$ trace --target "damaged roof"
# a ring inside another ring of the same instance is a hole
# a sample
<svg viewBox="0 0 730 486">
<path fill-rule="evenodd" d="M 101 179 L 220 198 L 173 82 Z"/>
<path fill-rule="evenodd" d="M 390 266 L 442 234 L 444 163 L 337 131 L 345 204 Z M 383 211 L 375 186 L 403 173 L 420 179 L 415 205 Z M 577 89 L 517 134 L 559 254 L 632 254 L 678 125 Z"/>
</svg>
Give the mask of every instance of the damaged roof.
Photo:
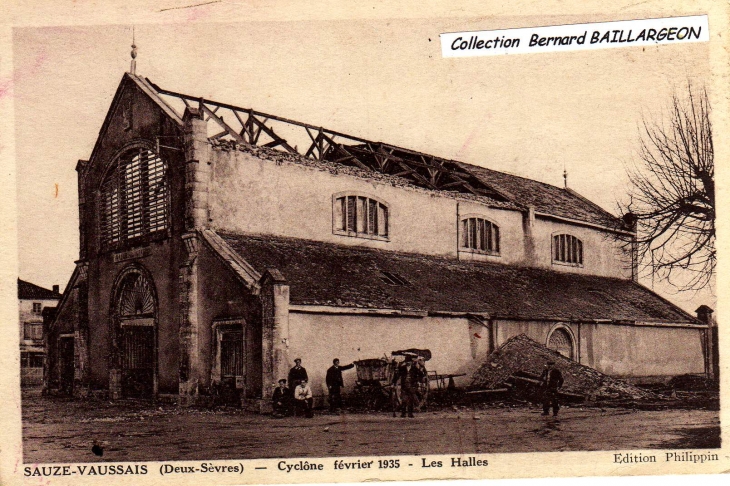
<svg viewBox="0 0 730 486">
<path fill-rule="evenodd" d="M 251 146 L 252 123 L 259 124 L 252 144 L 272 148 L 277 152 L 286 152 L 291 158 L 328 160 L 341 167 L 354 166 L 370 172 L 389 174 L 415 185 L 447 193 L 466 192 L 476 195 L 490 206 L 521 210 L 533 207 L 537 213 L 599 225 L 612 230 L 627 230 L 620 219 L 568 188 L 563 188 L 471 164 L 446 159 L 380 142 L 374 142 L 281 117 L 164 89 L 145 78 L 127 74 L 146 93 L 179 123 L 180 115 L 164 100 L 171 99 L 184 102 L 183 108 L 196 105 L 208 115 L 209 123 L 217 123 L 224 130 L 209 139 L 220 148 L 227 148 L 219 142 L 228 141 L 237 146 Z M 304 129 L 313 143 L 309 150 L 300 150 L 276 133 L 273 127 L 274 122 Z M 258 140 L 262 131 L 272 139 L 268 144 Z M 320 140 L 322 134 L 329 134 Z"/>
<path fill-rule="evenodd" d="M 411 254 L 282 237 L 234 234 L 218 231 L 219 235 L 232 250 L 261 273 L 268 268 L 277 268 L 290 284 L 290 304 L 444 312 L 485 313 L 492 317 L 535 319 L 636 321 L 661 321 L 675 323 L 698 324 L 693 317 L 639 284 L 628 280 L 575 274 L 536 268 L 483 262 L 465 262 L 443 257 Z"/>
</svg>

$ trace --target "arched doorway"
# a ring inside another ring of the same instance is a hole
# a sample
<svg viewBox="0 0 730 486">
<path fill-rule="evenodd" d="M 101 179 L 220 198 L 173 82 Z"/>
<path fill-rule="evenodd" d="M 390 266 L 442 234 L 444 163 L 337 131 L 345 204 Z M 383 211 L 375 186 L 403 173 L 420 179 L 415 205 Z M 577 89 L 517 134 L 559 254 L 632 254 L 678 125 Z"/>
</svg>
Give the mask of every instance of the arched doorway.
<svg viewBox="0 0 730 486">
<path fill-rule="evenodd" d="M 548 336 L 547 342 L 546 344 L 548 348 L 556 351 L 568 358 L 575 360 L 576 358 L 575 342 L 572 331 L 567 326 L 561 325 L 556 325 L 551 331 Z"/>
<path fill-rule="evenodd" d="M 112 354 L 113 366 L 118 372 L 118 390 L 122 397 L 145 398 L 152 398 L 157 393 L 157 325 L 157 301 L 152 281 L 143 269 L 135 266 L 127 269 L 120 274 L 116 285 L 112 319 L 115 328 Z"/>
</svg>

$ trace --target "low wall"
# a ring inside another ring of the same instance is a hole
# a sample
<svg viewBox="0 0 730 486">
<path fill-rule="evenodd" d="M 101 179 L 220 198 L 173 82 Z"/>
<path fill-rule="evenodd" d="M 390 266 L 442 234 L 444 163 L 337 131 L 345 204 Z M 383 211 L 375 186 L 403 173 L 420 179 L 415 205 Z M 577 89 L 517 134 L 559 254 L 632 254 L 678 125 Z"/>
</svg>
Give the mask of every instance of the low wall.
<svg viewBox="0 0 730 486">
<path fill-rule="evenodd" d="M 540 321 L 514 321 L 500 320 L 495 322 L 497 327 L 497 346 L 501 345 L 510 338 L 522 333 L 546 346 L 549 332 L 557 325 L 567 327 L 580 345 L 576 347 L 576 361 L 609 375 L 635 380 L 644 377 L 668 377 L 686 374 L 704 374 L 704 363 L 702 339 L 703 328 L 689 328 L 652 325 L 627 325 L 603 323 L 579 323 L 569 322 L 563 323 Z"/>
<path fill-rule="evenodd" d="M 289 316 L 289 340 L 288 359 L 291 367 L 294 359 L 299 357 L 303 360 L 302 364 L 307 370 L 314 395 L 325 395 L 327 391 L 325 380 L 326 371 L 332 364 L 333 358 L 339 358 L 342 365 L 346 365 L 356 360 L 389 356 L 392 351 L 411 348 L 424 348 L 432 350 L 432 359 L 426 363 L 427 370 L 444 374 L 471 373 L 488 352 L 488 333 L 483 331 L 484 339 L 474 337 L 478 332 L 467 318 L 451 317 L 403 317 L 360 315 L 317 314 L 297 312 L 291 312 Z M 346 393 L 351 391 L 356 380 L 356 373 L 353 369 L 343 372 Z M 470 382 L 470 376 L 457 379 L 457 385 L 464 386 Z"/>
<path fill-rule="evenodd" d="M 291 310 L 289 317 L 289 330 L 288 365 L 293 367 L 293 359 L 300 357 L 308 373 L 313 394 L 317 396 L 327 395 L 325 375 L 334 358 L 339 358 L 343 366 L 355 360 L 388 356 L 394 350 L 412 348 L 426 348 L 431 350 L 432 358 L 426 365 L 428 370 L 444 374 L 467 374 L 456 380 L 456 386 L 467 386 L 471 381 L 471 375 L 483 362 L 490 350 L 490 334 L 493 330 L 497 348 L 510 338 L 522 333 L 542 344 L 547 344 L 549 333 L 557 327 L 565 327 L 576 338 L 575 359 L 581 363 L 609 375 L 641 381 L 644 377 L 653 379 L 688 374 L 700 374 L 705 371 L 702 344 L 702 328 L 693 328 L 585 323 L 561 323 L 550 321 L 530 321 L 496 320 L 492 330 L 465 317 L 404 317 L 377 315 L 312 313 Z M 344 372 L 345 392 L 352 391 L 356 378 L 355 369 Z"/>
</svg>

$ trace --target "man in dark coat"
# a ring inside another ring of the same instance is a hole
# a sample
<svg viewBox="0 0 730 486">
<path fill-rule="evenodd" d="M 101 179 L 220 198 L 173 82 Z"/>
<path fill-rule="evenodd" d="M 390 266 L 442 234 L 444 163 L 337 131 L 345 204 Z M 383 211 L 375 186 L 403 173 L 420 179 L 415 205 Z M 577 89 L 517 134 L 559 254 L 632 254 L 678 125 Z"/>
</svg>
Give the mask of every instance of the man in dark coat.
<svg viewBox="0 0 730 486">
<path fill-rule="evenodd" d="M 308 381 L 308 377 L 306 369 L 301 366 L 302 359 L 297 357 L 294 361 L 296 365 L 290 369 L 288 376 L 288 381 L 291 393 L 293 396 L 295 388 L 303 381 Z"/>
<path fill-rule="evenodd" d="M 401 417 L 405 417 L 407 412 L 410 418 L 414 417 L 413 412 L 415 403 L 417 399 L 418 386 L 423 381 L 423 375 L 421 370 L 413 361 L 411 355 L 406 355 L 405 361 L 399 365 L 393 379 L 393 385 L 401 385 L 401 396 L 402 400 L 401 411 Z"/>
<path fill-rule="evenodd" d="M 548 361 L 541 376 L 541 385 L 543 393 L 543 411 L 542 415 L 547 416 L 551 407 L 553 408 L 553 416 L 557 416 L 559 411 L 558 394 L 558 390 L 562 387 L 564 380 L 561 372 L 555 366 L 555 361 Z"/>
<path fill-rule="evenodd" d="M 333 365 L 327 370 L 326 377 L 326 383 L 329 393 L 329 404 L 330 412 L 334 412 L 338 409 L 342 410 L 342 404 L 341 389 L 344 385 L 342 374 L 342 371 L 351 369 L 354 367 L 354 363 L 344 366 L 339 366 L 340 360 L 336 358 L 333 361 Z"/>
<path fill-rule="evenodd" d="M 281 379 L 277 382 L 279 386 L 275 389 L 272 397 L 273 413 L 274 418 L 289 415 L 290 411 L 291 397 L 291 393 L 289 389 L 286 385 L 287 381 L 286 379 Z"/>
</svg>

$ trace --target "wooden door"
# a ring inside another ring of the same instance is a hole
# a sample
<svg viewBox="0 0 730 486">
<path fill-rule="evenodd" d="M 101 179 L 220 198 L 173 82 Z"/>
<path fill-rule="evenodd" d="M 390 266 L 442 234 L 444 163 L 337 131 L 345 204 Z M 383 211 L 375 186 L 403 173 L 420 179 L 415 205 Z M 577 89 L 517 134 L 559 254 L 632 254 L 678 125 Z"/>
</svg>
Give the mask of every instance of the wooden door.
<svg viewBox="0 0 730 486">
<path fill-rule="evenodd" d="M 74 372 L 74 337 L 61 337 L 59 340 L 59 364 L 60 368 L 59 373 L 59 382 L 61 393 L 69 395 L 73 394 Z"/>
</svg>

